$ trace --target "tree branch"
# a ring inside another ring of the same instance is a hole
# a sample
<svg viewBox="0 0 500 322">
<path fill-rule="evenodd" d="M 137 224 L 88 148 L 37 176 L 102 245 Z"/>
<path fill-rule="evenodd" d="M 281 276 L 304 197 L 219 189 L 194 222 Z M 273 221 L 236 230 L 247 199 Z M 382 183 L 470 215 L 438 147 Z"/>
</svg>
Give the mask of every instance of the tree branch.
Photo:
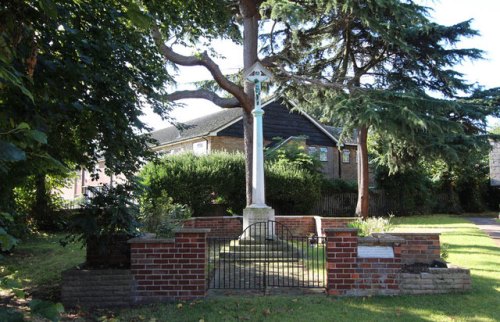
<svg viewBox="0 0 500 322">
<path fill-rule="evenodd" d="M 204 99 L 208 100 L 221 107 L 226 108 L 232 108 L 241 106 L 240 102 L 235 97 L 229 98 L 220 97 L 215 93 L 209 90 L 199 89 L 200 90 L 195 90 L 177 91 L 167 95 L 166 98 L 170 101 L 175 101 L 183 99 Z"/>
<path fill-rule="evenodd" d="M 219 67 L 208 55 L 205 51 L 199 55 L 193 56 L 186 56 L 176 53 L 164 43 L 163 38 L 158 26 L 155 25 L 152 29 L 152 36 L 162 55 L 168 60 L 176 64 L 183 66 L 202 66 L 206 68 L 220 87 L 235 97 L 239 102 L 241 107 L 243 107 L 247 112 L 251 111 L 253 106 L 252 102 L 252 98 L 245 94 L 244 89 L 240 86 L 230 81 L 224 76 Z"/>
</svg>

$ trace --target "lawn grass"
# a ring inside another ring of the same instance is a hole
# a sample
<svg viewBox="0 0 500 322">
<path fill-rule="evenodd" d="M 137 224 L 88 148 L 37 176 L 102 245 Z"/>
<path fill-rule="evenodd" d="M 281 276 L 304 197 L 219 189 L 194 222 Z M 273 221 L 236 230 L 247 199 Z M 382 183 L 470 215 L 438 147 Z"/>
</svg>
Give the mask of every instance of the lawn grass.
<svg viewBox="0 0 500 322">
<path fill-rule="evenodd" d="M 442 215 L 399 218 L 394 219 L 397 230 L 417 230 L 442 229 L 441 242 L 449 244 L 449 262 L 470 268 L 473 281 L 473 290 L 464 294 L 454 294 L 414 296 L 355 298 L 339 298 L 320 295 L 296 296 L 234 296 L 211 298 L 198 301 L 182 303 L 160 304 L 117 311 L 115 317 L 121 321 L 148 321 L 152 319 L 159 321 L 236 321 L 240 320 L 259 321 L 437 321 L 498 321 L 500 317 L 500 249 L 493 245 L 493 241 L 463 217 Z"/>
<path fill-rule="evenodd" d="M 104 312 L 92 316 L 106 315 L 118 321 L 215 321 L 402 321 L 498 321 L 500 304 L 500 249 L 494 245 L 493 241 L 463 217 L 455 216 L 437 215 L 393 219 L 397 230 L 420 230 L 437 229 L 442 231 L 441 242 L 449 244 L 449 262 L 472 269 L 473 290 L 464 294 L 454 294 L 415 296 L 352 298 L 328 297 L 324 295 L 296 295 L 263 296 L 259 293 L 243 296 L 210 297 L 199 301 L 152 305 Z M 58 289 L 61 271 L 82 262 L 85 254 L 76 244 L 64 249 L 58 245 L 59 235 L 50 235 L 30 240 L 18 246 L 13 254 L 0 262 L 0 272 L 21 279 L 30 288 L 43 291 L 43 289 Z"/>
<path fill-rule="evenodd" d="M 10 255 L 5 255 L 0 262 L 0 276 L 20 281 L 28 294 L 39 299 L 55 301 L 59 301 L 60 294 L 61 272 L 84 262 L 85 260 L 85 250 L 76 244 L 70 244 L 65 247 L 60 246 L 59 240 L 64 236 L 61 234 L 39 234 L 19 243 Z"/>
</svg>

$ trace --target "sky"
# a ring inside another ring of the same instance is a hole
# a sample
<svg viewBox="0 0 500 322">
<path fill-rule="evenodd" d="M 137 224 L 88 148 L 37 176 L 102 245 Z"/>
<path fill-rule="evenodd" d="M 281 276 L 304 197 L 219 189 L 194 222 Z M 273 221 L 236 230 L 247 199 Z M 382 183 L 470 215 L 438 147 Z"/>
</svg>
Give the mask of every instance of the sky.
<svg viewBox="0 0 500 322">
<path fill-rule="evenodd" d="M 500 18 L 498 14 L 500 10 L 500 1 L 496 0 L 443 0 L 439 1 L 425 0 L 419 0 L 420 3 L 431 8 L 431 19 L 441 24 L 451 25 L 473 18 L 472 27 L 480 32 L 480 36 L 461 40 L 459 48 L 477 48 L 483 50 L 485 59 L 473 62 L 465 61 L 455 69 L 463 73 L 466 80 L 482 85 L 486 88 L 496 87 L 500 86 L 500 39 L 498 35 L 500 31 Z M 243 67 L 242 48 L 228 40 L 211 42 L 218 53 L 222 53 L 227 57 L 214 59 L 221 67 L 223 73 L 234 73 Z M 192 99 L 182 101 L 184 106 L 176 109 L 170 114 L 175 120 L 182 122 L 219 111 L 221 109 L 207 100 Z M 174 90 L 189 89 L 194 89 L 192 82 L 211 79 L 210 74 L 202 67 L 181 67 L 176 77 L 178 85 Z M 162 120 L 148 108 L 142 120 L 148 125 L 155 130 L 170 126 L 169 122 Z M 194 50 L 183 48 L 173 48 L 185 54 L 191 54 Z M 496 119 L 490 119 L 489 126 L 500 126 L 500 120 Z"/>
</svg>

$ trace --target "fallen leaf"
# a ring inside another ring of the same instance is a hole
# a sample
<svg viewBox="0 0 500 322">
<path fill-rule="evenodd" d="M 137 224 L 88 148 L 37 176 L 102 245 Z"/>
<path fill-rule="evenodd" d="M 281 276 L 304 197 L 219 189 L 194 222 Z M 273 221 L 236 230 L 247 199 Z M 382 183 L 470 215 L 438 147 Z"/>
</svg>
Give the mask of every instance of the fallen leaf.
<svg viewBox="0 0 500 322">
<path fill-rule="evenodd" d="M 181 303 L 177 304 L 177 308 L 180 309 L 184 308 L 183 307 L 183 305 L 184 304 Z"/>
<path fill-rule="evenodd" d="M 292 302 L 297 302 L 299 300 L 295 298 L 296 299 L 292 299 Z"/>
<path fill-rule="evenodd" d="M 202 318 L 203 319 L 199 319 L 199 322 L 204 322 L 206 321 Z"/>
<path fill-rule="evenodd" d="M 267 308 L 263 310 L 263 314 L 266 316 L 270 315 L 271 313 L 270 309 L 268 308 Z"/>
</svg>

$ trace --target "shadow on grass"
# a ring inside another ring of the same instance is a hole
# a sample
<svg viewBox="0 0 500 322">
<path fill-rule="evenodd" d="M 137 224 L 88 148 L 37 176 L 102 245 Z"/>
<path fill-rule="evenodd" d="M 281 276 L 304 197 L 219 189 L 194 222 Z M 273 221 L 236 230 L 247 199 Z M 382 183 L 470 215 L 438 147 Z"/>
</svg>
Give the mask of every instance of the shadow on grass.
<svg viewBox="0 0 500 322">
<path fill-rule="evenodd" d="M 209 298 L 205 300 L 176 304 L 159 304 L 118 311 L 116 317 L 123 321 L 135 321 L 155 319 L 159 321 L 196 321 L 202 319 L 206 321 L 345 321 L 441 321 L 448 320 L 469 321 L 473 320 L 490 321 L 497 321 L 497 309 L 500 303 L 494 288 L 496 280 L 476 276 L 475 281 L 479 282 L 480 290 L 475 287 L 473 291 L 462 293 L 434 295 L 384 297 L 346 298 L 331 297 L 323 295 L 296 296 L 292 295 L 271 296 L 265 297 L 257 295 L 251 296 L 238 296 Z"/>
</svg>

